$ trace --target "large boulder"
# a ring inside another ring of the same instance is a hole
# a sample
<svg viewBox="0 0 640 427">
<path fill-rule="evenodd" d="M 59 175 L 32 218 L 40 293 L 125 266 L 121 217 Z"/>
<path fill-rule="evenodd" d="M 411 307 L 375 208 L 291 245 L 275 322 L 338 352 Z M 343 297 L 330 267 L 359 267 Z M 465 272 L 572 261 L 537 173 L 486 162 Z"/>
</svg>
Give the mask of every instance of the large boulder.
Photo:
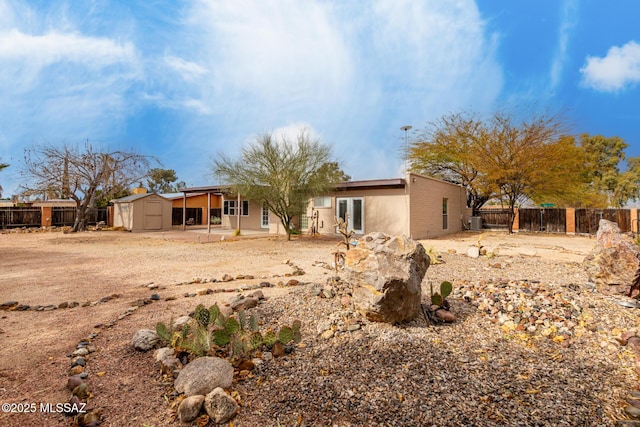
<svg viewBox="0 0 640 427">
<path fill-rule="evenodd" d="M 421 311 L 421 282 L 429 266 L 430 260 L 422 244 L 404 236 L 392 236 L 377 232 L 366 235 L 359 239 L 356 246 L 348 251 L 345 260 L 346 281 L 353 285 L 353 303 L 358 310 L 370 320 L 395 324 L 413 320 Z"/>
<path fill-rule="evenodd" d="M 234 370 L 232 365 L 225 359 L 214 357 L 199 357 L 188 364 L 180 371 L 174 383 L 176 391 L 183 393 L 187 396 L 200 395 L 206 395 L 214 389 L 218 387 L 225 388 L 229 388 L 232 384 Z"/>
<path fill-rule="evenodd" d="M 636 245 L 631 237 L 621 232 L 617 224 L 604 219 L 599 221 L 599 227 L 596 237 L 596 246 L 584 260 L 583 265 L 589 277 L 590 281 L 594 283 L 599 291 L 606 295 L 623 295 L 638 298 L 640 291 L 640 247 Z"/>
</svg>

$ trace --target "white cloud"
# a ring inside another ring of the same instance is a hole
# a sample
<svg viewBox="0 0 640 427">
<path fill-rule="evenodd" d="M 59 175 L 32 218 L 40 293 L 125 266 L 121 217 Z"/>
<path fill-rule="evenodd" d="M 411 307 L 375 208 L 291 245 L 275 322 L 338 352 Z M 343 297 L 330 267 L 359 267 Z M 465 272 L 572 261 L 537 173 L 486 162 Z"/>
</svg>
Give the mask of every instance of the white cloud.
<svg viewBox="0 0 640 427">
<path fill-rule="evenodd" d="M 560 82 L 566 61 L 569 56 L 567 53 L 569 45 L 571 33 L 577 24 L 578 10 L 578 3 L 574 0 L 566 0 L 562 6 L 559 33 L 558 46 L 552 62 L 550 77 L 550 82 L 551 90 L 555 90 Z"/>
<path fill-rule="evenodd" d="M 208 73 L 207 69 L 197 64 L 175 56 L 169 55 L 165 55 L 163 60 L 166 65 L 180 75 L 183 80 L 190 81 L 195 81 L 202 77 Z"/>
<path fill-rule="evenodd" d="M 640 83 L 640 45 L 634 41 L 630 41 L 621 47 L 614 46 L 610 48 L 605 57 L 597 57 L 587 56 L 586 63 L 580 70 L 583 75 L 582 84 L 586 87 L 605 92 L 617 92 L 628 88 Z"/>
<path fill-rule="evenodd" d="M 398 3 L 392 0 L 380 0 L 372 2 L 336 2 L 283 0 L 276 2 L 250 1 L 240 2 L 202 0 L 194 4 L 186 19 L 188 36 L 178 42 L 190 51 L 180 55 L 211 71 L 211 78 L 201 80 L 198 88 L 192 88 L 214 112 L 219 127 L 236 130 L 236 143 L 241 142 L 245 134 L 275 128 L 285 123 L 305 122 L 320 130 L 327 142 L 335 146 L 338 157 L 347 158 L 362 157 L 362 162 L 351 162 L 370 177 L 381 171 L 393 173 L 398 168 L 388 163 L 400 162 L 397 148 L 400 126 L 407 124 L 419 126 L 451 110 L 472 107 L 481 111 L 490 108 L 502 89 L 502 70 L 496 59 L 497 39 L 488 33 L 473 0 L 461 0 L 444 3 L 438 0 Z M 208 118 L 194 118 L 203 133 L 214 126 Z M 380 145 L 376 149 L 388 154 L 375 157 L 371 145 L 374 140 Z"/>
</svg>

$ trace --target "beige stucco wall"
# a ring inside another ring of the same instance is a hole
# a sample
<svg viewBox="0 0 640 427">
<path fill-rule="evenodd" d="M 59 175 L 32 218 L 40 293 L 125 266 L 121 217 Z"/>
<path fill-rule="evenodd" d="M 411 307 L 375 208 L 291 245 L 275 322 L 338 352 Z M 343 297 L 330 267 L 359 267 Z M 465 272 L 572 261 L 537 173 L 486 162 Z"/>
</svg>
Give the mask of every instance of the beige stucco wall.
<svg viewBox="0 0 640 427">
<path fill-rule="evenodd" d="M 414 174 L 408 174 L 407 179 L 408 190 L 410 194 L 410 213 L 409 220 L 410 236 L 415 239 L 431 238 L 462 231 L 462 222 L 466 221 L 469 211 L 466 207 L 466 190 L 461 186 L 449 183 L 432 178 Z M 448 227 L 443 229 L 443 220 L 442 207 L 444 197 L 448 202 Z"/>
<path fill-rule="evenodd" d="M 249 201 L 249 216 L 240 215 L 240 229 L 255 230 L 262 230 L 261 225 L 261 205 L 252 201 Z M 223 210 L 222 212 L 221 224 L 223 228 L 237 229 L 238 215 L 224 215 L 224 204 L 222 199 L 220 206 Z M 237 198 L 230 198 L 224 200 L 233 200 L 237 202 Z M 243 199 L 241 199 L 242 204 Z"/>
<path fill-rule="evenodd" d="M 403 188 L 393 188 L 391 189 L 358 189 L 334 192 L 330 194 L 331 200 L 331 206 L 327 208 L 315 208 L 318 214 L 318 230 L 320 234 L 338 235 L 334 224 L 337 213 L 336 208 L 337 198 L 347 198 L 360 197 L 364 199 L 364 234 L 379 231 L 394 235 L 408 234 L 407 215 L 407 197 Z M 310 208 L 307 215 L 312 215 Z"/>
</svg>

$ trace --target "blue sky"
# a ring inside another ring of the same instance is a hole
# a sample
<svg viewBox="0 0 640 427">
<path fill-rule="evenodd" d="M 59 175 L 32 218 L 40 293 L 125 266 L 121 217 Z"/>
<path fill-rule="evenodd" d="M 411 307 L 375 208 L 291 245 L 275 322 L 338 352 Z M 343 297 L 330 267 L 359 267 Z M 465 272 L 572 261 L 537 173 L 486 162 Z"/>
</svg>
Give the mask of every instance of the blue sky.
<svg viewBox="0 0 640 427">
<path fill-rule="evenodd" d="M 24 147 L 46 141 L 54 144 L 81 143 L 87 139 L 110 148 L 133 148 L 143 154 L 156 156 L 190 186 L 216 184 L 211 172 L 212 159 L 221 151 L 233 157 L 257 134 L 268 132 L 294 134 L 302 125 L 333 148 L 333 154 L 353 180 L 400 177 L 403 165 L 399 150 L 405 139 L 400 127 L 411 124 L 416 130 L 444 114 L 461 110 L 484 113 L 507 106 L 533 104 L 552 113 L 565 113 L 575 132 L 621 136 L 630 146 L 627 155 L 640 156 L 640 2 L 633 0 L 518 0 L 426 0 L 418 1 L 372 0 L 319 1 L 315 0 L 127 1 L 0 1 L 0 160 L 11 165 L 0 173 L 4 197 L 17 193 Z"/>
</svg>

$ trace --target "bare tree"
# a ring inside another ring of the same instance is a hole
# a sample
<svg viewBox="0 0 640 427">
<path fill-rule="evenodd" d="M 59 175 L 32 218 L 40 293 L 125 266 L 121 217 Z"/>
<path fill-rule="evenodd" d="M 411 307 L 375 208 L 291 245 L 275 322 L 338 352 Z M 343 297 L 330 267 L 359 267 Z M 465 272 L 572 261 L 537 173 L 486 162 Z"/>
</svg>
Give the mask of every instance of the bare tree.
<svg viewBox="0 0 640 427">
<path fill-rule="evenodd" d="M 25 149 L 25 169 L 23 174 L 29 181 L 25 193 L 32 195 L 41 195 L 45 197 L 70 198 L 76 202 L 76 216 L 71 232 L 83 231 L 87 225 L 88 215 L 93 211 L 100 200 L 108 200 L 142 179 L 147 173 L 151 162 L 154 158 L 129 151 L 104 151 L 95 147 L 87 141 L 83 146 L 73 145 L 54 146 L 48 143 L 37 145 Z"/>
<path fill-rule="evenodd" d="M 4 163 L 0 163 L 0 171 L 1 171 L 6 168 L 9 167 L 9 164 Z M 1 185 L 0 186 L 0 197 L 2 197 L 2 193 L 3 189 Z"/>
</svg>

